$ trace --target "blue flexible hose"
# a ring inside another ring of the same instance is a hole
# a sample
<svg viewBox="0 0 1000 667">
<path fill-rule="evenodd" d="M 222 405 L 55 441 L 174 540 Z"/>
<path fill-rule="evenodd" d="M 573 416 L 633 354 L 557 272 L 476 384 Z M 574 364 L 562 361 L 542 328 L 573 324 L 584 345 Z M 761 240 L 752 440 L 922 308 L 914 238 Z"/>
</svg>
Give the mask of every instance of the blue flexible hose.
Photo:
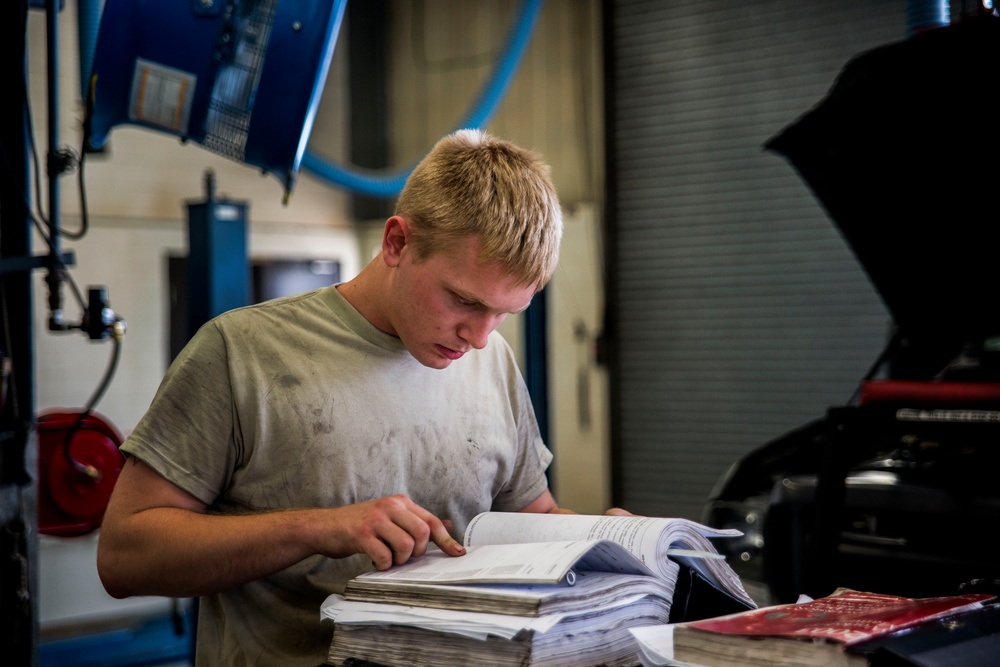
<svg viewBox="0 0 1000 667">
<path fill-rule="evenodd" d="M 515 23 L 509 32 L 503 53 L 492 74 L 472 107 L 455 129 L 480 128 L 487 124 L 497 109 L 512 81 L 528 44 L 542 6 L 542 0 L 524 0 Z M 307 148 L 301 166 L 330 183 L 364 195 L 388 199 L 398 195 L 415 165 L 411 165 L 402 169 L 382 171 L 343 166 L 330 163 Z"/>
</svg>

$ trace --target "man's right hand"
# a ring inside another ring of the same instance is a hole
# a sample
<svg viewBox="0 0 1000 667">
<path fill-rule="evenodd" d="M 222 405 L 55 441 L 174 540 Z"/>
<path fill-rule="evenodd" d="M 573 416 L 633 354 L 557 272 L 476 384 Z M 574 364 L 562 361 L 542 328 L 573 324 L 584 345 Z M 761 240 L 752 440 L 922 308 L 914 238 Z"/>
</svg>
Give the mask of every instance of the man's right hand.
<svg viewBox="0 0 1000 667">
<path fill-rule="evenodd" d="M 336 520 L 340 534 L 335 536 L 334 543 L 328 551 L 321 542 L 316 551 L 337 558 L 363 552 L 371 559 L 376 569 L 385 570 L 395 564 L 403 564 L 411 558 L 425 553 L 429 542 L 434 542 L 442 551 L 454 557 L 465 554 L 465 548 L 450 535 L 444 523 L 430 512 L 403 495 L 394 495 L 338 508 Z"/>
</svg>

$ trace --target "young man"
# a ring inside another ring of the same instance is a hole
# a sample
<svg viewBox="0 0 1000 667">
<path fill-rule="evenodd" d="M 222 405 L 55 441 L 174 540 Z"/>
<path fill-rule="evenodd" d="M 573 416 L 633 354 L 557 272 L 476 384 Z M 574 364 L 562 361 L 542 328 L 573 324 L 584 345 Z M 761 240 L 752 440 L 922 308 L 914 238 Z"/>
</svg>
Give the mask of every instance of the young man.
<svg viewBox="0 0 1000 667">
<path fill-rule="evenodd" d="M 440 141 L 413 173 L 384 229 L 381 253 L 354 279 L 338 286 L 229 312 L 206 324 L 172 364 L 148 411 L 122 448 L 129 456 L 106 513 L 99 542 L 98 569 L 111 595 L 201 596 L 197 658 L 202 665 L 315 666 L 323 662 L 333 629 L 319 620 L 320 603 L 353 576 L 372 567 L 383 569 L 425 552 L 430 541 L 454 557 L 465 551 L 455 540 L 475 514 L 487 510 L 544 512 L 559 511 L 544 478 L 551 456 L 540 437 L 530 401 L 510 348 L 494 330 L 508 314 L 524 311 L 555 270 L 562 227 L 561 210 L 546 167 L 535 155 L 477 131 L 461 131 Z"/>
</svg>

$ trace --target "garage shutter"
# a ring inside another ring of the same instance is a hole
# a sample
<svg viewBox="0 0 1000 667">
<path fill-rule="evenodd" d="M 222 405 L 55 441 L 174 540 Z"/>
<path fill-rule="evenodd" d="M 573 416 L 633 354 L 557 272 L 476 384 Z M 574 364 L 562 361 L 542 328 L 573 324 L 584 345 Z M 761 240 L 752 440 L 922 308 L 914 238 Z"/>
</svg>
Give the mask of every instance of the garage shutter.
<svg viewBox="0 0 1000 667">
<path fill-rule="evenodd" d="M 881 300 L 831 220 L 787 161 L 763 148 L 764 143 L 824 97 L 844 63 L 864 50 L 905 38 L 905 2 L 851 0 L 834 3 L 803 3 L 775 0 L 730 4 L 617 0 L 608 15 L 609 119 L 609 330 L 612 354 L 612 436 L 615 502 L 640 513 L 698 518 L 714 483 L 742 454 L 847 402 L 885 343 L 890 320 Z"/>
</svg>

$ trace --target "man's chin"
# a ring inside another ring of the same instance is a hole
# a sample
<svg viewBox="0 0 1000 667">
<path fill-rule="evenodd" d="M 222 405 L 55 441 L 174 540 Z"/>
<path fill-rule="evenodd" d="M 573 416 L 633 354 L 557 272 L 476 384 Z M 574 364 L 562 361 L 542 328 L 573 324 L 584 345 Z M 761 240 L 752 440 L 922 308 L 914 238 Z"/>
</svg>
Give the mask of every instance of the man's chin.
<svg viewBox="0 0 1000 667">
<path fill-rule="evenodd" d="M 439 344 L 434 344 L 429 347 L 420 347 L 415 351 L 411 348 L 410 353 L 418 362 L 427 367 L 435 369 L 445 369 L 454 361 L 458 360 L 466 354 L 465 352 L 458 352 Z"/>
<path fill-rule="evenodd" d="M 417 361 L 426 367 L 439 370 L 446 369 L 451 363 L 453 361 L 436 350 L 435 351 L 418 355 L 413 355 Z"/>
<path fill-rule="evenodd" d="M 438 357 L 434 359 L 422 359 L 418 358 L 419 362 L 426 367 L 438 370 L 443 370 L 450 366 L 451 362 L 452 361 Z"/>
</svg>

